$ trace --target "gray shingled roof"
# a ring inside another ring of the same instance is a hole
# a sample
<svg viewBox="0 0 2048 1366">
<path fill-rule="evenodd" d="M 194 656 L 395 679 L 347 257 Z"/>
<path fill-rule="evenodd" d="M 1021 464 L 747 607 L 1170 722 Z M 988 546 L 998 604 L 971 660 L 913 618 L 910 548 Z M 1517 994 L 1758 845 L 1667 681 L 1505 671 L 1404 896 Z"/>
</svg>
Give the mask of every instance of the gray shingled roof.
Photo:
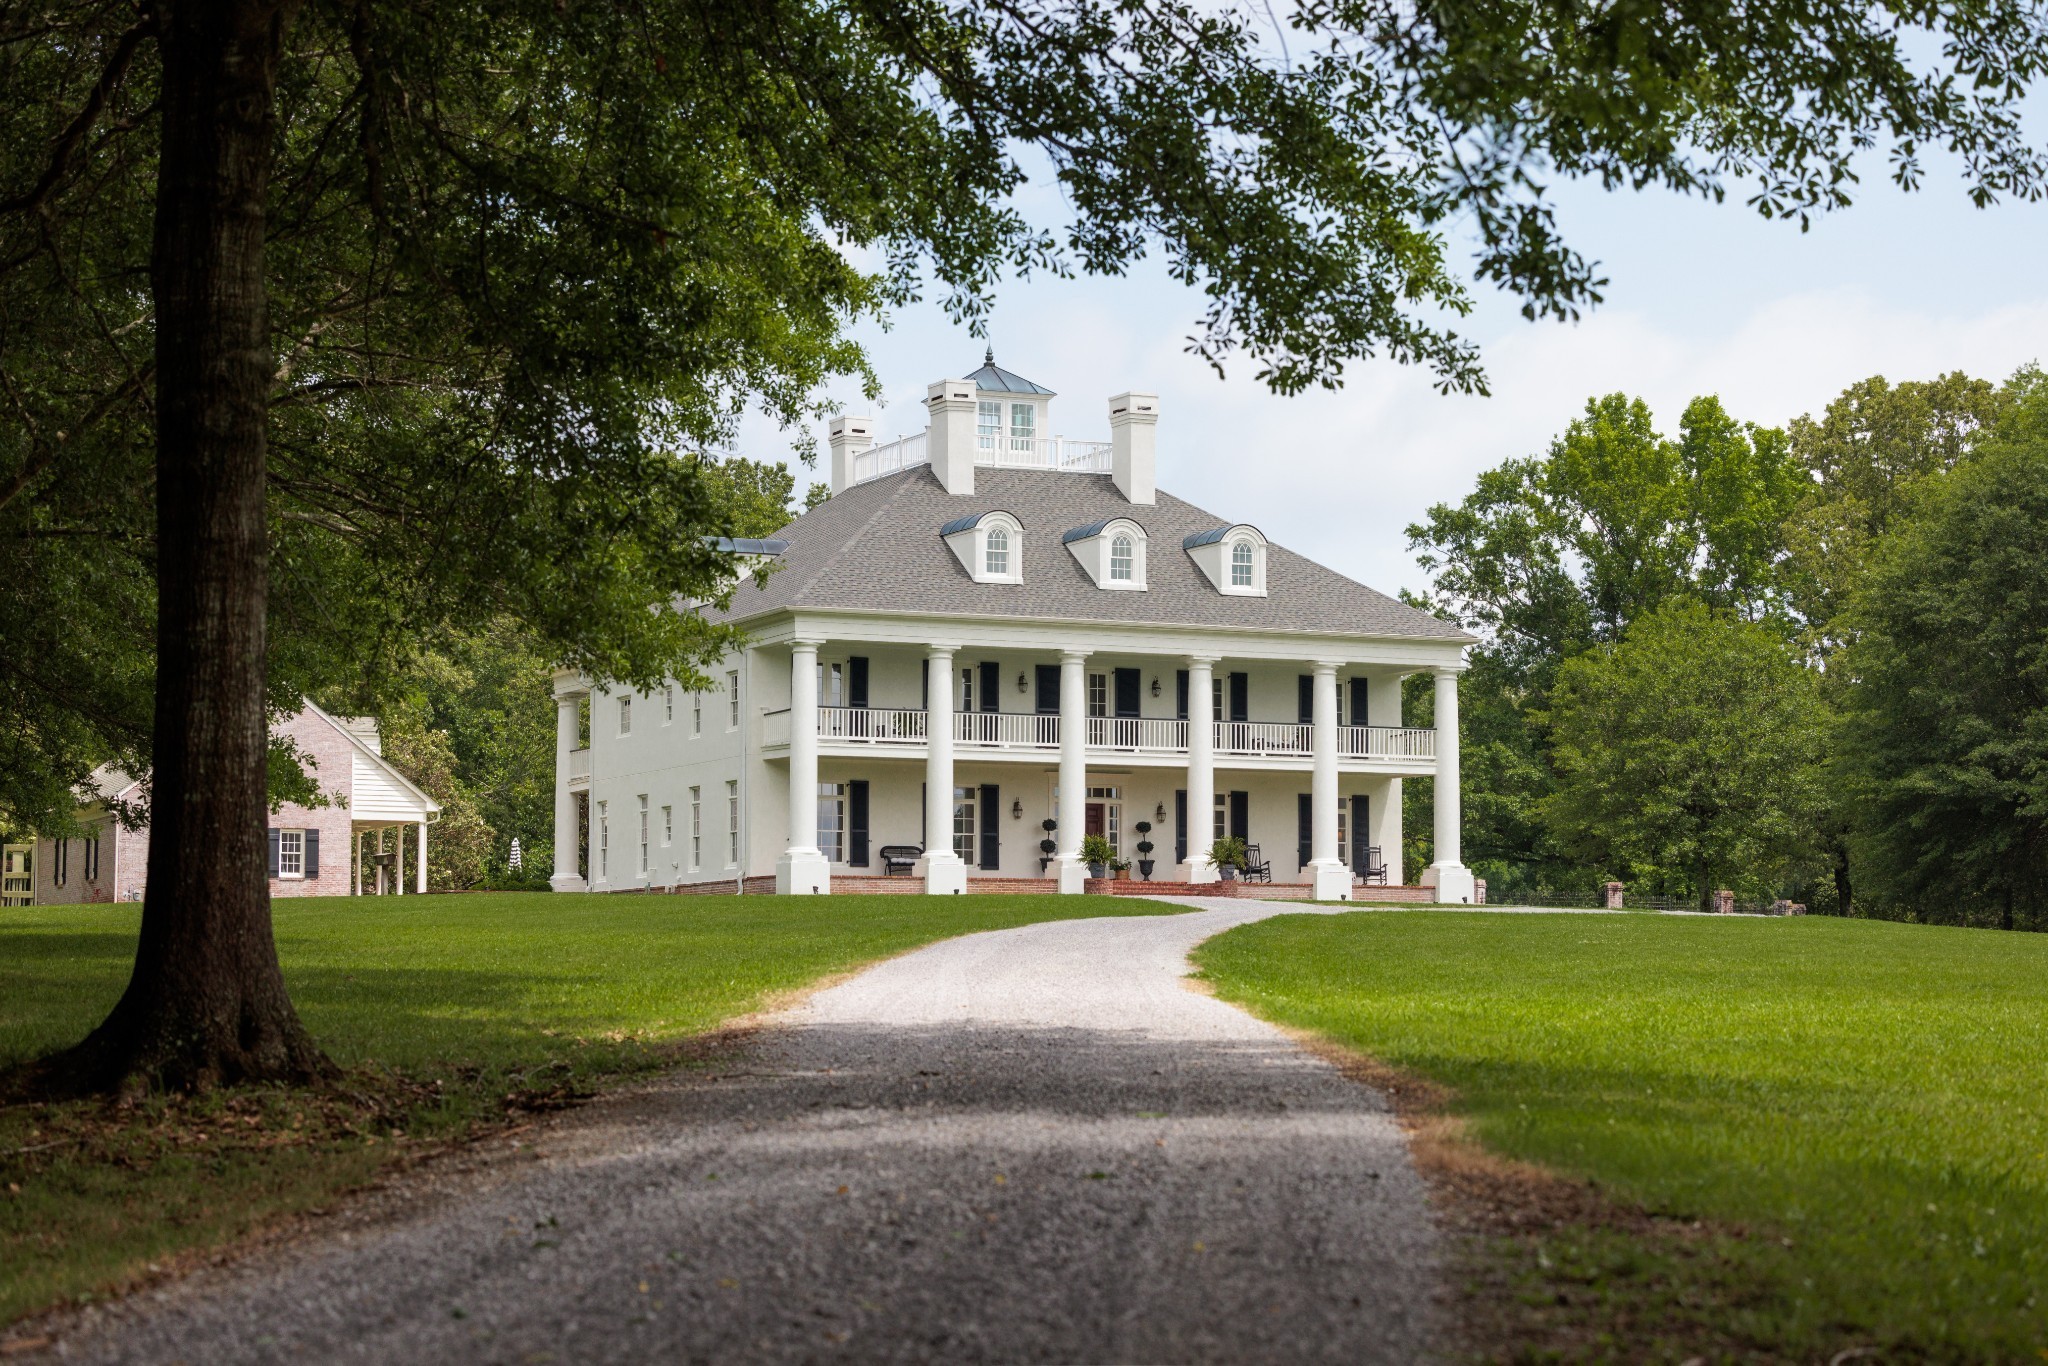
<svg viewBox="0 0 2048 1366">
<path fill-rule="evenodd" d="M 749 580 L 737 588 L 728 619 L 743 620 L 789 608 L 932 613 L 1333 633 L 1462 641 L 1473 638 L 1448 624 L 1276 545 L 1269 545 L 1266 598 L 1219 594 L 1181 545 L 1186 535 L 1215 528 L 1223 519 L 1163 492 L 1151 508 L 1128 504 L 1108 476 L 978 467 L 973 497 L 949 496 L 927 466 L 919 466 L 841 491 L 776 533 L 790 546 L 765 584 Z M 1107 517 L 1126 516 L 1145 528 L 1148 538 L 1147 592 L 1100 590 L 1060 539 L 1063 530 Z M 976 584 L 940 536 L 940 528 L 957 517 L 999 510 L 1013 514 L 1025 527 L 1022 584 Z"/>
</svg>

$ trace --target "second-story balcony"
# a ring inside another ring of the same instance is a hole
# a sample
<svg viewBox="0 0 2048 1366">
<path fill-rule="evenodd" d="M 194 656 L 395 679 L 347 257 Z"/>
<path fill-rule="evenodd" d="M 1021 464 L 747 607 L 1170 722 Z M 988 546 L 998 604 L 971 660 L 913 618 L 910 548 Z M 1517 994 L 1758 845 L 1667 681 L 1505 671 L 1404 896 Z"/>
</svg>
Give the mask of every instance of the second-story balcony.
<svg viewBox="0 0 2048 1366">
<path fill-rule="evenodd" d="M 817 733 L 823 751 L 855 753 L 870 749 L 923 753 L 928 737 L 928 713 L 922 709 L 826 707 L 817 709 Z M 953 716 L 953 736 L 957 752 L 996 755 L 1055 754 L 1060 746 L 1061 718 L 1048 714 L 974 711 Z M 1089 717 L 1086 745 L 1091 754 L 1140 758 L 1186 758 L 1190 721 L 1164 718 Z M 1217 759 L 1309 761 L 1314 753 L 1314 726 L 1296 723 L 1213 721 L 1213 748 Z M 1434 762 L 1435 731 L 1422 727 L 1340 726 L 1336 746 L 1339 760 L 1388 763 L 1398 767 Z M 764 743 L 772 749 L 788 746 L 790 713 L 783 709 L 765 715 Z"/>
</svg>

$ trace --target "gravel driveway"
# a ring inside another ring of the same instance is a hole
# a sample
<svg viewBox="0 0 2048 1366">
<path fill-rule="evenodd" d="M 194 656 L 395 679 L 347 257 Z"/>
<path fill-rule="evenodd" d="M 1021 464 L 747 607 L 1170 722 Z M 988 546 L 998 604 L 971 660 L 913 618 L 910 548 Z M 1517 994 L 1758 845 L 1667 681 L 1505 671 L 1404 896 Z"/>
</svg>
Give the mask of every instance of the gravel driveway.
<svg viewBox="0 0 2048 1366">
<path fill-rule="evenodd" d="M 58 1345 L 64 1356 L 85 1361 L 222 1362 L 1417 1361 L 1432 1339 L 1438 1249 L 1419 1182 L 1384 1103 L 1269 1027 L 1182 984 L 1190 947 L 1230 926 L 1303 907 L 1212 899 L 1193 915 L 1060 922 L 969 936 L 898 957 L 815 996 L 748 1041 L 717 1076 L 681 1075 L 567 1117 L 516 1158 L 408 1179 L 336 1228 L 94 1312 Z"/>
</svg>

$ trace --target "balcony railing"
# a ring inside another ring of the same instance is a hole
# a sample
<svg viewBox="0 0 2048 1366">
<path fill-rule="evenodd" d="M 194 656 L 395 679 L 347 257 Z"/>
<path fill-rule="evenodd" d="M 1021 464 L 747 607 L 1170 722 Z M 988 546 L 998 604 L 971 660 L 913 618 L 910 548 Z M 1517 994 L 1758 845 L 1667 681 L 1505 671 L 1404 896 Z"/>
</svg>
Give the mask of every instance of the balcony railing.
<svg viewBox="0 0 2048 1366">
<path fill-rule="evenodd" d="M 928 738 L 928 713 L 922 709 L 819 707 L 817 733 L 821 740 L 864 745 L 922 747 Z M 955 744 L 1011 751 L 1056 751 L 1060 743 L 1060 717 L 1047 714 L 975 711 L 953 715 Z M 1087 720 L 1087 747 L 1092 750 L 1144 754 L 1186 754 L 1190 722 L 1181 719 L 1092 717 Z M 1214 753 L 1220 757 L 1313 757 L 1314 726 L 1294 723 L 1214 722 Z M 1337 729 L 1337 752 L 1341 759 L 1428 760 L 1436 755 L 1433 729 L 1345 725 Z M 780 710 L 766 715 L 765 743 L 776 746 L 788 743 L 788 711 Z M 584 756 L 582 773 L 587 776 L 587 751 L 576 752 Z M 572 755 L 572 776 L 578 774 Z"/>
<path fill-rule="evenodd" d="M 1032 713 L 962 712 L 954 716 L 954 735 L 957 743 L 1012 749 L 1057 749 L 1059 742 L 1059 716 Z"/>
<path fill-rule="evenodd" d="M 928 430 L 876 446 L 853 456 L 852 483 L 863 483 L 914 466 L 929 463 Z"/>
<path fill-rule="evenodd" d="M 571 749 L 568 755 L 568 781 L 588 780 L 591 774 L 591 755 L 588 747 Z"/>
<path fill-rule="evenodd" d="M 1431 759 L 1435 758 L 1435 734 L 1434 729 L 1362 726 L 1339 727 L 1338 736 L 1338 753 L 1341 758 L 1378 758 Z"/>
<path fill-rule="evenodd" d="M 819 708 L 818 735 L 823 739 L 871 743 L 878 745 L 922 745 L 927 739 L 927 713 L 919 709 L 877 709 L 828 706 Z"/>
<path fill-rule="evenodd" d="M 1218 754 L 1247 755 L 1311 756 L 1313 752 L 1313 726 L 1293 723 L 1261 723 L 1232 721 L 1216 723 L 1217 734 L 1215 749 Z"/>
</svg>

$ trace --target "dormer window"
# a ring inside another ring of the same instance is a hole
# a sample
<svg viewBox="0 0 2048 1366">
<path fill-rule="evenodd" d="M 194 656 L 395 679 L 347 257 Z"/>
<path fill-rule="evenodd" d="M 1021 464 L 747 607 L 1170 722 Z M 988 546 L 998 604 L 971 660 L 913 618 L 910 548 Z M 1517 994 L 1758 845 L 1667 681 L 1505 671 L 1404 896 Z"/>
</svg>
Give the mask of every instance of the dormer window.
<svg viewBox="0 0 2048 1366">
<path fill-rule="evenodd" d="M 1128 534 L 1120 533 L 1112 538 L 1110 557 L 1110 578 L 1116 581 L 1129 582 L 1133 579 L 1134 542 Z"/>
<path fill-rule="evenodd" d="M 1188 536 L 1183 543 L 1189 555 L 1219 593 L 1230 596 L 1266 596 L 1267 541 L 1256 528 L 1241 524 L 1216 528 Z"/>
<path fill-rule="evenodd" d="M 1114 518 L 1072 529 L 1061 538 L 1063 542 L 1099 588 L 1144 591 L 1147 587 L 1147 538 L 1143 527 L 1129 518 Z"/>
<path fill-rule="evenodd" d="M 1023 529 L 1017 519 L 1008 512 L 992 511 L 959 518 L 940 527 L 940 535 L 976 583 L 1022 583 Z"/>
</svg>

